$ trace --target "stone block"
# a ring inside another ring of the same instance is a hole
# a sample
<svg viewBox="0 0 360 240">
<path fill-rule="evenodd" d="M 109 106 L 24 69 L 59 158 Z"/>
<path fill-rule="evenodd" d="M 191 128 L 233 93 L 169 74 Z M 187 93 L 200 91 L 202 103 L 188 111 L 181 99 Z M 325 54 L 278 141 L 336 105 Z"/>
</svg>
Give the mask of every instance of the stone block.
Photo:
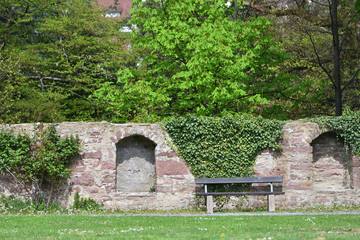
<svg viewBox="0 0 360 240">
<path fill-rule="evenodd" d="M 115 175 L 107 175 L 103 177 L 102 182 L 103 183 L 114 183 L 115 185 Z"/>
<path fill-rule="evenodd" d="M 74 179 L 78 180 L 76 182 L 76 184 L 84 186 L 89 186 L 94 184 L 95 180 L 93 174 L 89 172 L 85 172 L 87 173 L 84 173 L 80 176 Z"/>
<path fill-rule="evenodd" d="M 174 151 L 170 151 L 166 152 L 161 152 L 156 155 L 156 157 L 160 157 L 164 156 L 168 158 L 178 157 L 178 154 Z"/>
<path fill-rule="evenodd" d="M 92 162 L 92 166 L 93 168 L 97 168 L 101 163 L 101 161 L 99 160 L 94 161 Z"/>
<path fill-rule="evenodd" d="M 110 193 L 115 191 L 115 186 L 113 185 L 109 185 L 105 186 L 105 189 L 107 193 Z"/>
<path fill-rule="evenodd" d="M 86 168 L 86 166 L 79 166 L 75 167 L 72 171 L 72 175 L 74 175 L 85 172 Z"/>
<path fill-rule="evenodd" d="M 114 170 L 116 169 L 116 165 L 115 161 L 105 161 L 101 163 L 101 169 L 104 170 Z"/>
<path fill-rule="evenodd" d="M 360 157 L 356 156 L 353 156 L 352 166 L 355 167 L 360 167 Z"/>
<path fill-rule="evenodd" d="M 99 191 L 99 187 L 93 186 L 89 187 L 84 188 L 85 191 L 91 193 L 98 193 Z"/>
<path fill-rule="evenodd" d="M 311 190 L 312 188 L 312 186 L 313 182 L 309 180 L 310 181 L 303 181 L 299 182 L 295 181 L 291 181 L 286 184 L 286 188 L 288 189 L 297 190 Z"/>
<path fill-rule="evenodd" d="M 162 175 L 184 175 L 189 174 L 189 170 L 184 161 L 177 162 L 177 161 L 172 160 L 168 160 L 166 161 L 157 161 L 156 164 L 156 173 L 161 176 Z"/>
<path fill-rule="evenodd" d="M 306 171 L 311 170 L 311 169 L 313 165 L 313 164 L 307 161 L 308 162 L 301 163 L 303 164 L 298 164 L 298 162 L 294 163 L 296 164 L 291 164 L 290 166 L 290 170 L 299 170 Z"/>
<path fill-rule="evenodd" d="M 167 186 L 156 186 L 156 192 L 163 193 L 167 193 L 171 191 L 171 187 Z"/>
<path fill-rule="evenodd" d="M 85 152 L 82 154 L 82 158 L 85 159 L 100 159 L 102 158 L 102 154 L 101 150 L 96 151 L 90 152 Z"/>
</svg>

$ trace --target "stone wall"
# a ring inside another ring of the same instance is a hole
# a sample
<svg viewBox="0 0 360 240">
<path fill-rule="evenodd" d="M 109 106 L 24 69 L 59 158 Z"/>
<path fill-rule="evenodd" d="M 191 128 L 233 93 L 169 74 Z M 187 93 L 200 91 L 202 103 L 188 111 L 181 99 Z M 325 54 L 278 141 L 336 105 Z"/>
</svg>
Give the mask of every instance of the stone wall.
<svg viewBox="0 0 360 240">
<path fill-rule="evenodd" d="M 194 193 L 195 187 L 194 178 L 183 160 L 172 148 L 171 139 L 159 125 L 153 124 L 111 124 L 106 122 L 94 123 L 75 122 L 56 124 L 56 130 L 62 135 L 77 134 L 84 145 L 82 152 L 75 160 L 71 180 L 63 184 L 61 192 L 57 197 L 64 207 L 71 205 L 76 191 L 80 193 L 80 197 L 90 197 L 108 207 L 126 209 L 160 209 L 164 210 L 186 208 L 193 206 L 195 199 Z M 360 205 L 360 157 L 345 153 L 343 143 L 330 131 L 320 129 L 316 123 L 297 121 L 285 125 L 283 129 L 284 136 L 282 142 L 283 150 L 277 153 L 267 150 L 258 156 L 254 168 L 256 176 L 283 176 L 284 184 L 275 188 L 284 191 L 285 195 L 276 196 L 276 207 L 287 208 L 305 208 L 320 205 Z M 266 198 L 261 196 L 243 198 L 232 198 L 227 207 L 257 207 L 266 206 Z M 9 179 L 2 177 L 0 181 L 0 190 L 7 195 L 23 193 Z M 10 126 L 16 130 L 33 130 L 34 124 L 21 124 Z"/>
<path fill-rule="evenodd" d="M 335 134 L 327 130 L 321 130 L 317 124 L 308 122 L 297 121 L 285 125 L 283 129 L 284 136 L 282 142 L 283 150 L 279 155 L 268 151 L 263 152 L 257 159 L 255 166 L 255 173 L 259 176 L 283 176 L 284 182 L 281 189 L 286 193 L 282 196 L 276 196 L 276 205 L 283 208 L 302 208 L 315 207 L 319 205 L 325 206 L 342 205 L 360 205 L 360 157 L 350 154 L 346 154 L 342 140 L 336 138 Z"/>
<path fill-rule="evenodd" d="M 57 132 L 63 136 L 72 134 L 78 135 L 82 143 L 82 154 L 76 158 L 73 168 L 71 180 L 64 184 L 57 199 L 64 206 L 70 206 L 73 202 L 74 194 L 78 191 L 81 197 L 90 197 L 99 203 L 103 203 L 106 207 L 126 209 L 159 209 L 163 210 L 185 208 L 189 207 L 194 199 L 193 194 L 195 187 L 193 176 L 184 162 L 171 147 L 171 139 L 163 129 L 157 124 L 111 124 L 106 122 L 96 123 L 73 122 L 56 124 Z M 12 185 L 9 179 L 1 178 L 0 183 L 0 188 L 6 195 L 19 193 L 19 189 Z M 34 124 L 19 124 L 10 127 L 17 131 L 24 130 L 28 131 L 34 128 Z"/>
</svg>

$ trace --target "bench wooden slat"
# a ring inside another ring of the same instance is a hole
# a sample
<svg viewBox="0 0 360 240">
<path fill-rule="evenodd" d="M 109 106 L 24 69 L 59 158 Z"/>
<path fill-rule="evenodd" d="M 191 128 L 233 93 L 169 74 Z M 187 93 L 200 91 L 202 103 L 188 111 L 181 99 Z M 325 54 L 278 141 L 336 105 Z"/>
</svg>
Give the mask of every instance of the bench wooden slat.
<svg viewBox="0 0 360 240">
<path fill-rule="evenodd" d="M 201 196 L 216 195 L 214 196 L 219 195 L 282 195 L 286 193 L 284 192 L 207 192 L 209 193 L 202 192 L 198 192 L 195 194 Z"/>
<path fill-rule="evenodd" d="M 196 192 L 196 195 L 202 196 L 206 196 L 207 211 L 209 214 L 213 213 L 213 196 L 222 195 L 267 195 L 268 207 L 268 211 L 271 212 L 275 211 L 275 195 L 281 195 L 286 193 L 284 192 L 273 192 L 273 183 L 282 183 L 284 179 L 280 176 L 276 177 L 249 177 L 239 178 L 241 177 L 235 178 L 199 178 L 195 179 L 195 183 L 204 185 L 205 192 Z M 266 183 L 270 184 L 270 191 L 254 192 L 207 192 L 208 185 L 213 184 L 252 184 L 255 183 Z"/>
<path fill-rule="evenodd" d="M 195 179 L 195 183 L 198 184 L 223 184 L 242 183 L 281 183 L 283 182 L 283 178 L 281 176 L 279 177 L 255 177 L 235 178 L 199 178 Z"/>
</svg>

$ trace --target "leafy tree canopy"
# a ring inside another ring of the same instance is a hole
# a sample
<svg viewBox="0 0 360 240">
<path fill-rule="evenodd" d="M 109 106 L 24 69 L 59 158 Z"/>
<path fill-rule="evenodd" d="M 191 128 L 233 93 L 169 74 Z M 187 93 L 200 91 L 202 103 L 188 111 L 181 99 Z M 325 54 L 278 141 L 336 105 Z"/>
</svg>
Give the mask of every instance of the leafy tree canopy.
<svg viewBox="0 0 360 240">
<path fill-rule="evenodd" d="M 127 36 L 120 31 L 125 22 L 116 18 L 107 18 L 102 8 L 91 1 L 83 0 L 18 1 L 2 0 L 0 6 L 0 89 L 4 93 L 0 98 L 0 122 L 30 122 L 39 121 L 50 122 L 68 120 L 101 120 L 111 116 L 103 116 L 102 106 L 92 101 L 88 100 L 88 96 L 106 81 L 116 81 L 116 73 L 120 66 L 127 66 L 131 64 L 134 54 L 130 55 L 126 49 L 129 41 Z"/>
<path fill-rule="evenodd" d="M 155 116 L 165 116 L 189 113 L 210 116 L 246 111 L 250 111 L 257 104 L 267 104 L 278 95 L 289 88 L 289 75 L 278 73 L 279 64 L 286 56 L 276 46 L 272 38 L 267 31 L 271 22 L 263 17 L 253 18 L 241 18 L 242 7 L 239 2 L 236 9 L 229 7 L 228 1 L 185 0 L 181 1 L 170 0 L 166 1 L 154 0 L 148 1 L 134 0 L 133 4 L 131 24 L 135 27 L 132 33 L 133 45 L 147 50 L 147 54 L 140 58 L 137 67 L 123 69 L 118 72 L 119 76 L 116 84 L 109 82 L 93 95 L 98 98 L 109 102 L 108 110 L 118 109 L 119 113 L 116 121 L 122 121 L 136 120 L 139 116 L 143 119 L 153 120 Z"/>
</svg>

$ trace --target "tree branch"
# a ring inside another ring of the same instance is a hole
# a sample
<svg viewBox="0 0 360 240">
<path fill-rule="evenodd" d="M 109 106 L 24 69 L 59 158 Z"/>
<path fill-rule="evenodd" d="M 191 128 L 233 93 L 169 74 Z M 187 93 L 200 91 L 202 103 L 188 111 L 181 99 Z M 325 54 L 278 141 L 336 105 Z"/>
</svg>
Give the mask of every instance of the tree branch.
<svg viewBox="0 0 360 240">
<path fill-rule="evenodd" d="M 88 99 L 88 98 L 85 97 L 73 91 L 69 90 L 66 91 L 68 91 L 72 94 L 77 96 L 89 102 L 93 105 L 97 104 L 96 103 L 96 102 L 93 101 Z M 49 85 L 44 85 L 44 88 L 49 87 L 57 88 L 66 89 L 64 88 L 59 86 Z M 40 85 L 39 87 L 41 87 Z"/>
<path fill-rule="evenodd" d="M 352 78 L 348 81 L 342 89 L 343 92 L 352 82 L 354 82 L 354 81 L 357 77 L 358 73 L 359 75 L 360 69 L 360 67 L 354 74 Z"/>
<path fill-rule="evenodd" d="M 67 79 L 65 79 L 53 77 L 47 77 L 33 76 L 29 76 L 29 78 L 36 79 L 48 80 L 55 81 L 70 82 L 73 80 Z"/>
<path fill-rule="evenodd" d="M 343 45 L 345 41 L 346 37 L 348 33 L 349 24 L 354 20 L 357 15 L 357 12 L 355 12 L 351 18 L 347 23 L 345 28 L 345 32 L 343 36 L 342 40 L 340 44 L 340 45 L 339 49 L 341 53 L 343 46 Z"/>
<path fill-rule="evenodd" d="M 316 56 L 317 58 L 318 63 L 320 67 L 326 74 L 329 78 L 335 87 L 335 83 L 331 75 L 328 71 L 323 65 L 322 63 L 316 47 L 311 34 L 310 34 L 306 28 L 304 28 L 304 29 L 306 33 L 309 37 L 313 48 Z"/>
</svg>

